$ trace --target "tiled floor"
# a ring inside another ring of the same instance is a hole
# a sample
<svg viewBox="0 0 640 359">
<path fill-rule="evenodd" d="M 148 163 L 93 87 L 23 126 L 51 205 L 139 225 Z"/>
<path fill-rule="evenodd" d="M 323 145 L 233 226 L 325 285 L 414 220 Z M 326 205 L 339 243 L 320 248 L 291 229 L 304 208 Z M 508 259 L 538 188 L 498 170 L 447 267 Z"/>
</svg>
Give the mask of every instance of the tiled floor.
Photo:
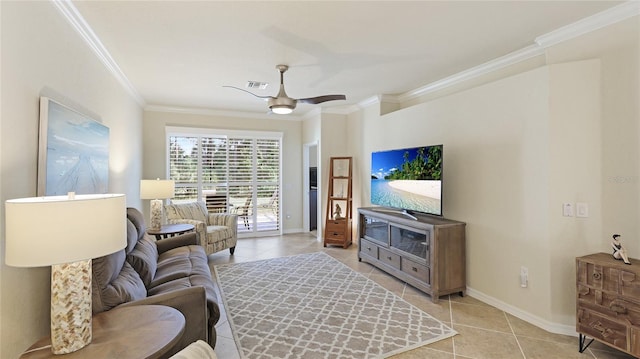
<svg viewBox="0 0 640 359">
<path fill-rule="evenodd" d="M 230 256 L 228 250 L 211 255 L 209 263 L 211 267 L 223 263 L 252 261 L 319 251 L 323 251 L 337 259 L 440 320 L 451 326 L 458 332 L 456 336 L 392 357 L 396 359 L 426 358 L 441 359 L 465 359 L 472 358 L 485 359 L 519 358 L 562 359 L 585 358 L 609 359 L 634 358 L 595 342 L 581 355 L 578 351 L 578 338 L 549 333 L 524 321 L 468 296 L 462 297 L 455 295 L 448 297 L 442 297 L 438 304 L 433 304 L 429 296 L 423 293 L 368 264 L 359 262 L 357 258 L 357 248 L 355 244 L 346 249 L 335 247 L 324 248 L 313 235 L 304 233 L 251 239 L 239 239 L 234 256 Z M 240 358 L 224 309 L 220 300 L 222 315 L 217 327 L 217 344 L 215 350 L 220 359 L 236 359 Z"/>
</svg>

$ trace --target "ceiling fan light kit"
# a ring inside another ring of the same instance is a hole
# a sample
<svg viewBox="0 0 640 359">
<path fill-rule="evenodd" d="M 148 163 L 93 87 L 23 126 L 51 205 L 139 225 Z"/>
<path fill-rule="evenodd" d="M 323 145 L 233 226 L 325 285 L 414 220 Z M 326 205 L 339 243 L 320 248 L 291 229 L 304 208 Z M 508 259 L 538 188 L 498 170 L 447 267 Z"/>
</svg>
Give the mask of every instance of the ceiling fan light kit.
<svg viewBox="0 0 640 359">
<path fill-rule="evenodd" d="M 270 96 L 261 96 L 240 88 L 232 86 L 222 86 L 233 88 L 250 94 L 254 96 L 268 101 L 268 106 L 271 111 L 276 114 L 289 114 L 293 112 L 298 102 L 310 104 L 318 104 L 324 102 L 336 100 L 346 100 L 346 95 L 326 95 L 308 98 L 296 99 L 290 97 L 286 94 L 284 86 L 283 75 L 288 69 L 288 65 L 277 65 L 276 68 L 280 73 L 280 86 L 278 94 L 274 97 Z"/>
<path fill-rule="evenodd" d="M 293 108 L 290 107 L 285 105 L 275 105 L 270 107 L 271 111 L 276 114 L 280 114 L 284 115 L 289 114 L 293 112 Z"/>
</svg>

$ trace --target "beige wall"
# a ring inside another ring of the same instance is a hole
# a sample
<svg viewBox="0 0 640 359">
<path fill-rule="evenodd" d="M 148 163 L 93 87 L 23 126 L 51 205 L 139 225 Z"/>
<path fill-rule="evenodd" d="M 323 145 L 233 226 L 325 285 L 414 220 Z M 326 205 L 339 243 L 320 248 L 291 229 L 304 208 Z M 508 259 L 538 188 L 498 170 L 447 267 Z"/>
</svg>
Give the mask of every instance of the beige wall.
<svg viewBox="0 0 640 359">
<path fill-rule="evenodd" d="M 110 128 L 110 164 L 109 191 L 127 194 L 128 206 L 140 206 L 137 184 L 141 173 L 142 148 L 140 142 L 142 123 L 142 109 L 121 86 L 50 2 L 2 2 L 0 3 L 2 43 L 0 134 L 0 198 L 3 203 L 7 199 L 36 196 L 36 189 L 39 111 L 39 95 L 45 94 L 66 102 L 79 105 L 101 118 L 103 124 Z M 4 229 L 0 237 L 0 296 L 1 300 L 0 315 L 0 358 L 15 358 L 39 338 L 49 334 L 50 268 L 15 268 L 4 265 Z M 4 228 L 4 204 L 0 212 L 0 227 Z"/>
<path fill-rule="evenodd" d="M 444 143 L 444 213 L 446 217 L 467 222 L 467 264 L 468 284 L 472 294 L 534 323 L 556 332 L 575 333 L 575 284 L 574 257 L 596 251 L 609 252 L 611 233 L 620 232 L 627 240 L 623 243 L 634 257 L 640 256 L 639 211 L 639 147 L 638 75 L 639 23 L 636 17 L 550 48 L 542 59 L 549 65 L 540 67 L 540 57 L 514 67 L 521 71 L 510 68 L 429 96 L 401 104 L 395 112 L 389 112 L 388 107 L 372 106 L 350 116 L 349 135 L 355 147 L 356 159 L 361 165 L 360 178 L 369 178 L 369 154 L 375 150 Z M 589 218 L 561 217 L 562 202 L 585 202 L 589 204 Z M 520 288 L 518 276 L 521 265 L 529 268 L 529 288 Z M 369 204 L 369 184 L 363 180 L 360 193 L 362 206 Z"/>
<path fill-rule="evenodd" d="M 284 233 L 302 231 L 302 121 L 232 117 L 212 113 L 198 114 L 193 114 L 173 112 L 145 111 L 143 136 L 144 150 L 144 165 L 143 178 L 167 178 L 166 165 L 166 136 L 165 127 L 170 126 L 235 130 L 273 131 L 283 133 L 282 206 L 282 213 L 283 229 Z M 144 211 L 148 216 L 148 202 L 145 200 Z"/>
</svg>

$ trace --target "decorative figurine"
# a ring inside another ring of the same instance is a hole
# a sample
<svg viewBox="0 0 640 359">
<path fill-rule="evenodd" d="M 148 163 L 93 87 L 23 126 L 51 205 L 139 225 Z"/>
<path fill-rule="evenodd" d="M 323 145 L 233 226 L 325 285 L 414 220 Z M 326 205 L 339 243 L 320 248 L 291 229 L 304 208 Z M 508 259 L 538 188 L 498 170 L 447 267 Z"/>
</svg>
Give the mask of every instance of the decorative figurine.
<svg viewBox="0 0 640 359">
<path fill-rule="evenodd" d="M 342 219 L 341 213 L 342 211 L 340 206 L 338 205 L 340 204 L 336 204 L 335 207 L 335 211 L 333 212 L 334 218 L 334 219 L 339 220 L 337 219 Z"/>
<path fill-rule="evenodd" d="M 619 239 L 617 239 L 621 236 L 619 234 L 615 234 L 614 233 L 612 242 L 613 252 L 613 257 L 618 260 L 623 260 L 625 264 L 631 265 L 629 264 L 631 264 L 627 256 L 626 252 L 621 243 Z"/>
</svg>

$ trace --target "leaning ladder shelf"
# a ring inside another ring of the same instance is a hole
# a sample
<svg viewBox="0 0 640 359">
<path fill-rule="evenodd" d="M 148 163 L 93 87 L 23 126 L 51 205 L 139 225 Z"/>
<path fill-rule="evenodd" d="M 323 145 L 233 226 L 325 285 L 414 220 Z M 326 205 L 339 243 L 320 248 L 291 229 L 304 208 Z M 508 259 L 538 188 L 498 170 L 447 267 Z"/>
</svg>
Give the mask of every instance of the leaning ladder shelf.
<svg viewBox="0 0 640 359">
<path fill-rule="evenodd" d="M 326 224 L 324 228 L 324 246 L 331 245 L 339 245 L 345 248 L 352 244 L 352 157 L 330 157 L 330 164 L 328 198 L 326 213 Z"/>
</svg>

